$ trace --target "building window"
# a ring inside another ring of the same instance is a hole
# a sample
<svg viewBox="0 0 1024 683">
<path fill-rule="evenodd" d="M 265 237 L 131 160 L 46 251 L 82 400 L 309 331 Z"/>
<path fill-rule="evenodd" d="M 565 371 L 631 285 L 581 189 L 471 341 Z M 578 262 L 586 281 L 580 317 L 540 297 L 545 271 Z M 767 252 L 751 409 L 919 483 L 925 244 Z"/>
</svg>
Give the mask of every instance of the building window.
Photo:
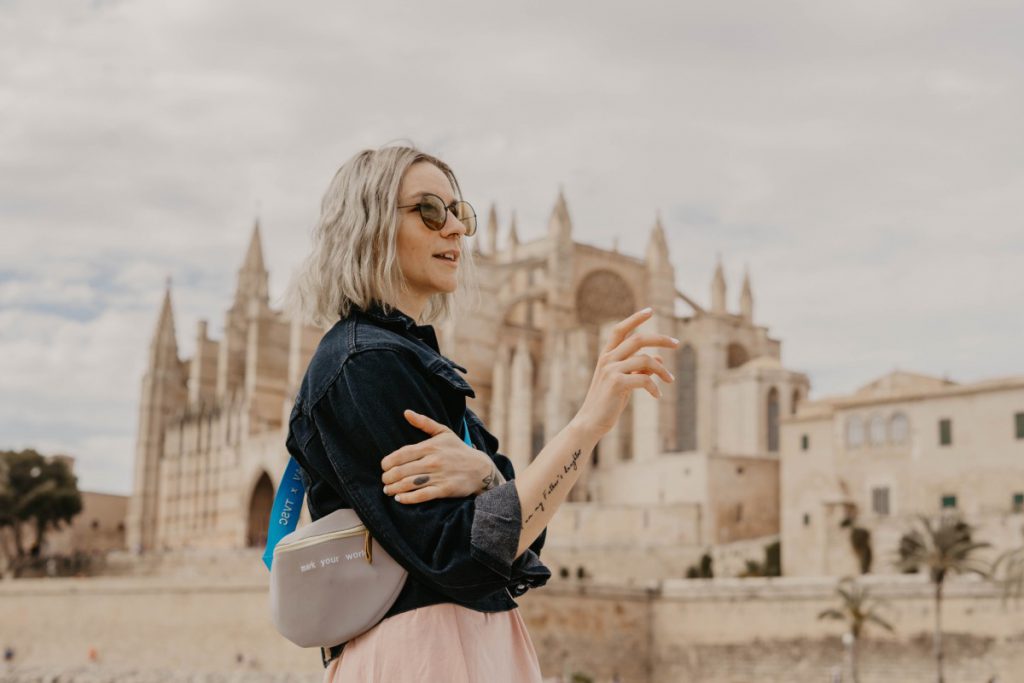
<svg viewBox="0 0 1024 683">
<path fill-rule="evenodd" d="M 1013 494 L 1012 499 L 1012 512 L 1017 513 L 1024 512 L 1024 493 L 1020 492 Z"/>
<path fill-rule="evenodd" d="M 801 436 L 801 450 L 807 451 L 809 447 L 809 437 L 806 433 Z"/>
<path fill-rule="evenodd" d="M 952 442 L 952 432 L 951 419 L 944 418 L 939 420 L 939 441 L 940 445 L 950 445 Z"/>
<path fill-rule="evenodd" d="M 1015 413 L 1015 433 L 1017 439 L 1024 439 L 1024 412 L 1020 413 Z"/>
<path fill-rule="evenodd" d="M 736 512 L 735 519 L 736 522 L 740 522 L 742 519 L 743 511 L 743 507 L 742 503 L 738 503 L 736 508 Z"/>
<path fill-rule="evenodd" d="M 862 419 L 856 415 L 852 415 L 848 417 L 846 425 L 846 442 L 848 448 L 857 448 L 862 445 L 864 437 L 864 428 Z"/>
<path fill-rule="evenodd" d="M 676 403 L 677 437 L 676 451 L 692 451 L 697 449 L 696 428 L 697 406 L 697 362 L 695 350 L 691 345 L 687 344 L 677 353 Z"/>
<path fill-rule="evenodd" d="M 882 515 L 890 515 L 890 500 L 888 487 L 877 487 L 872 489 L 872 509 L 875 514 Z"/>
<path fill-rule="evenodd" d="M 871 446 L 879 446 L 884 444 L 886 440 L 886 425 L 883 416 L 876 414 L 871 417 L 869 423 L 869 438 Z"/>
<path fill-rule="evenodd" d="M 955 495 L 943 495 L 941 498 L 941 508 L 956 508 L 957 504 L 957 499 Z"/>
<path fill-rule="evenodd" d="M 777 389 L 773 387 L 768 393 L 767 404 L 767 450 L 770 452 L 777 452 L 779 448 L 779 393 Z"/>
<path fill-rule="evenodd" d="M 810 516 L 808 513 L 804 513 L 803 518 L 803 522 L 804 526 L 808 526 L 810 523 Z"/>
<path fill-rule="evenodd" d="M 889 427 L 889 439 L 892 444 L 904 444 L 907 440 L 909 430 L 908 427 L 908 421 L 906 415 L 902 413 L 896 413 L 891 416 Z"/>
</svg>

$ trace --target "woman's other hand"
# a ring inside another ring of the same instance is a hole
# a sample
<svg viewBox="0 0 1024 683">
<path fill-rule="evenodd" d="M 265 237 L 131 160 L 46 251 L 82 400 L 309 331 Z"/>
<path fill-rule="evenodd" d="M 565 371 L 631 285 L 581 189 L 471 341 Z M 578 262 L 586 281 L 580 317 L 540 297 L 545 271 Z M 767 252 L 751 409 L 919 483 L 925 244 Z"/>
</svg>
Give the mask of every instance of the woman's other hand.
<svg viewBox="0 0 1024 683">
<path fill-rule="evenodd" d="M 674 378 L 664 366 L 661 357 L 638 352 L 643 348 L 654 347 L 678 348 L 679 341 L 666 335 L 647 333 L 630 334 L 651 317 L 653 311 L 649 308 L 637 312 L 617 324 L 613 329 L 608 343 L 599 357 L 591 385 L 581 407 L 574 420 L 600 434 L 607 434 L 616 424 L 634 389 L 643 389 L 658 399 L 662 394 L 652 376 L 656 375 L 666 382 L 673 382 Z"/>
<path fill-rule="evenodd" d="M 428 417 L 407 409 L 403 415 L 412 425 L 431 435 L 429 439 L 397 449 L 382 459 L 384 493 L 395 497 L 396 501 L 405 504 L 418 503 L 437 498 L 463 497 L 480 493 L 504 481 L 495 464 L 487 454 L 468 445 L 452 430 Z"/>
</svg>

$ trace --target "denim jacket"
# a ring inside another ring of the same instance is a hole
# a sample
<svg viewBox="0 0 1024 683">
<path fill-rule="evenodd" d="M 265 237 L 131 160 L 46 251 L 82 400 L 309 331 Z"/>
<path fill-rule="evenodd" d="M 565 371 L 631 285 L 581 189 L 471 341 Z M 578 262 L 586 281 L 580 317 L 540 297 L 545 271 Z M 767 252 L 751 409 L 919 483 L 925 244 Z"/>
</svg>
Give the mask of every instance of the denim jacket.
<svg viewBox="0 0 1024 683">
<path fill-rule="evenodd" d="M 310 361 L 291 412 L 286 447 L 301 467 L 310 515 L 314 521 L 339 508 L 354 508 L 374 539 L 410 573 L 402 591 L 384 618 L 423 606 L 450 601 L 481 612 L 504 611 L 518 606 L 514 599 L 533 587 L 544 585 L 552 573 L 538 558 L 546 536 L 546 529 L 519 558 L 515 557 L 522 526 L 520 501 L 513 480 L 515 473 L 509 458 L 497 452 L 498 441 L 466 405 L 466 397 L 476 397 L 473 389 L 459 373 L 467 370 L 440 354 L 433 326 L 419 325 L 397 308 L 386 314 L 378 303 L 363 310 L 357 308 L 327 331 Z M 473 445 L 492 458 L 506 482 L 476 496 L 437 499 L 415 504 L 401 504 L 383 492 L 381 460 L 395 449 L 430 438 L 404 418 L 405 408 L 423 414 L 461 434 L 464 416 Z M 323 657 L 324 666 L 341 652 L 342 643 Z"/>
</svg>

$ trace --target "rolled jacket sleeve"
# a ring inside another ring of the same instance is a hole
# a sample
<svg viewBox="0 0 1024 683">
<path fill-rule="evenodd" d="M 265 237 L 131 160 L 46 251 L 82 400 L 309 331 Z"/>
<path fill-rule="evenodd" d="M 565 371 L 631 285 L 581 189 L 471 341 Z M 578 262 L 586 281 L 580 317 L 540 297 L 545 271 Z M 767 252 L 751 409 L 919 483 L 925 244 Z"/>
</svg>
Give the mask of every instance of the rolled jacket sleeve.
<svg viewBox="0 0 1024 683">
<path fill-rule="evenodd" d="M 352 354 L 311 412 L 329 461 L 348 499 L 377 542 L 415 577 L 456 601 L 470 601 L 504 589 L 540 563 L 532 549 L 515 558 L 521 530 L 521 508 L 514 484 L 510 481 L 475 497 L 437 499 L 415 504 L 401 504 L 383 492 L 381 459 L 398 448 L 431 438 L 406 420 L 402 412 L 410 408 L 460 433 L 466 398 L 451 390 L 401 350 L 377 347 Z"/>
</svg>

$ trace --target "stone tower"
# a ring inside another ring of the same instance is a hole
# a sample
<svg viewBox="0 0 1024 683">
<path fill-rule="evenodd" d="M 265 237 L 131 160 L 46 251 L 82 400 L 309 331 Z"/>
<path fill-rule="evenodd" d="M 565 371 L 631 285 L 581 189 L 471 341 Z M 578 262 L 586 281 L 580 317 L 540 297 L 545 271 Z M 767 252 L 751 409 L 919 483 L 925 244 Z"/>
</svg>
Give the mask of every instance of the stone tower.
<svg viewBox="0 0 1024 683">
<path fill-rule="evenodd" d="M 134 484 L 127 517 L 127 547 L 134 552 L 144 552 L 156 547 L 157 505 L 160 484 L 158 467 L 163 445 L 165 430 L 172 416 L 184 408 L 186 401 L 185 365 L 179 360 L 171 298 L 170 280 L 168 280 L 163 302 L 150 346 L 148 364 L 142 383 L 136 452 L 134 463 Z"/>
</svg>

